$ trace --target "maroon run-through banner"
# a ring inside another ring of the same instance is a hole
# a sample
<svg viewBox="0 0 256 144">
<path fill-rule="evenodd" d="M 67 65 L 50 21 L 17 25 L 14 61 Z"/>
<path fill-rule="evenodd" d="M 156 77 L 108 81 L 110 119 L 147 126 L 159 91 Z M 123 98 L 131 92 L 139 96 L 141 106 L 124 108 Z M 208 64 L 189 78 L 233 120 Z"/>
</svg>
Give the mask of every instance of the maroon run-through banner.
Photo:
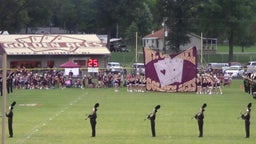
<svg viewBox="0 0 256 144">
<path fill-rule="evenodd" d="M 195 92 L 196 90 L 197 63 L 197 58 L 196 47 L 194 47 L 186 50 L 182 52 L 175 54 L 163 54 L 159 52 L 152 50 L 148 48 L 144 48 L 144 60 L 145 68 L 146 86 L 147 90 L 151 91 L 174 92 Z"/>
</svg>

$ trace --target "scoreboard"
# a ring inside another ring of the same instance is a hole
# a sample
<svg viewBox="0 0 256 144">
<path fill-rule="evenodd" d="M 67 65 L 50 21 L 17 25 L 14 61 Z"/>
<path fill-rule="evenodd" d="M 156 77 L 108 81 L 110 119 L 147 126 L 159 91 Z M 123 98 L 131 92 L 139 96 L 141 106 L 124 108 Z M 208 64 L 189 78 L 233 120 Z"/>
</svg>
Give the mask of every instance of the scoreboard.
<svg viewBox="0 0 256 144">
<path fill-rule="evenodd" d="M 99 68 L 99 63 L 98 59 L 94 58 L 89 58 L 87 62 L 88 72 L 95 73 L 96 73 L 100 70 L 99 69 L 98 66 Z"/>
<path fill-rule="evenodd" d="M 89 58 L 87 62 L 87 66 L 90 67 L 99 67 L 98 59 L 94 58 Z"/>
</svg>

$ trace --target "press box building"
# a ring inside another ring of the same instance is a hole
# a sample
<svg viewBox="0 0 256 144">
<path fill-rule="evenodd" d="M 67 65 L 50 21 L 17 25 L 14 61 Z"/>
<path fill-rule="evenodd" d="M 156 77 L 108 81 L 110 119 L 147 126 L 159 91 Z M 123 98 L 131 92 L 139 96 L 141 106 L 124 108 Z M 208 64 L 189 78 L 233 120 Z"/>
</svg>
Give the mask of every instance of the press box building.
<svg viewBox="0 0 256 144">
<path fill-rule="evenodd" d="M 108 59 L 111 53 L 110 52 L 104 43 L 103 44 L 96 34 L 77 34 L 72 35 L 64 34 L 45 34 L 41 35 L 0 35 L 0 49 L 1 55 L 6 52 L 7 58 L 7 68 L 14 69 L 18 67 L 35 68 L 58 68 L 62 64 L 68 61 L 71 61 L 77 64 L 82 68 L 87 69 L 88 67 L 88 62 L 90 62 L 89 68 L 90 67 L 105 68 Z"/>
</svg>

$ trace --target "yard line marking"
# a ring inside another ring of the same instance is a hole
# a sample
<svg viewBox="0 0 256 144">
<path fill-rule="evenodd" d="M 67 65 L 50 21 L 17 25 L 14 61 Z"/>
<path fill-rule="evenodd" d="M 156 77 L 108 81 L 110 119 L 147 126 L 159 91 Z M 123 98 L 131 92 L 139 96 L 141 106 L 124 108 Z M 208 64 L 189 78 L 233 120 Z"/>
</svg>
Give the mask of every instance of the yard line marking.
<svg viewBox="0 0 256 144">
<path fill-rule="evenodd" d="M 22 139 L 20 139 L 14 142 L 14 144 L 24 144 L 26 141 L 27 140 L 31 138 L 35 133 L 40 131 L 40 129 L 41 129 L 45 126 L 51 121 L 67 110 L 70 109 L 68 108 L 74 105 L 72 104 L 78 103 L 80 100 L 82 96 L 77 97 L 75 100 L 74 100 L 68 104 L 67 105 L 65 108 L 63 108 L 59 111 L 54 114 L 54 116 L 50 116 L 48 119 L 47 118 L 45 122 L 42 122 L 37 125 L 31 129 L 30 133 Z M 87 94 L 89 93 L 84 93 Z"/>
</svg>

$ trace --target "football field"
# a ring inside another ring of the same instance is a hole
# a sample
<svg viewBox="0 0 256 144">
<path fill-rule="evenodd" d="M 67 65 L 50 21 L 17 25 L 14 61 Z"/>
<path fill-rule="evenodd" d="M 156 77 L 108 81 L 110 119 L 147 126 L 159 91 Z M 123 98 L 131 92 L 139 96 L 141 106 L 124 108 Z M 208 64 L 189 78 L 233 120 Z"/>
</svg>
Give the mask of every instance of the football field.
<svg viewBox="0 0 256 144">
<path fill-rule="evenodd" d="M 243 84 L 242 80 L 233 80 L 231 86 L 223 87 L 223 95 L 197 95 L 194 93 L 172 93 L 152 92 L 136 93 L 127 92 L 126 88 L 122 88 L 116 93 L 113 88 L 88 89 L 68 88 L 64 89 L 34 90 L 16 90 L 12 93 L 7 95 L 7 106 L 14 101 L 18 102 L 14 108 L 14 120 L 13 124 L 14 134 L 14 138 L 8 138 L 8 129 L 6 120 L 6 144 L 84 144 L 88 143 L 93 144 L 201 144 L 241 144 L 246 143 L 251 144 L 256 142 L 256 105 L 255 100 L 249 95 L 244 92 L 241 86 Z M 251 138 L 245 139 L 245 130 L 244 121 L 239 118 L 240 113 L 244 113 L 249 102 L 252 102 L 251 121 Z M 198 130 L 197 121 L 192 118 L 199 110 L 203 103 L 207 103 L 204 122 L 204 138 L 198 138 Z M 96 129 L 96 137 L 91 138 L 91 128 L 89 120 L 85 120 L 87 115 L 91 113 L 93 105 L 97 102 L 100 104 L 98 111 L 98 115 Z M 158 103 L 162 107 L 157 111 L 156 122 L 156 137 L 151 136 L 150 124 L 149 120 L 144 120 Z"/>
</svg>

